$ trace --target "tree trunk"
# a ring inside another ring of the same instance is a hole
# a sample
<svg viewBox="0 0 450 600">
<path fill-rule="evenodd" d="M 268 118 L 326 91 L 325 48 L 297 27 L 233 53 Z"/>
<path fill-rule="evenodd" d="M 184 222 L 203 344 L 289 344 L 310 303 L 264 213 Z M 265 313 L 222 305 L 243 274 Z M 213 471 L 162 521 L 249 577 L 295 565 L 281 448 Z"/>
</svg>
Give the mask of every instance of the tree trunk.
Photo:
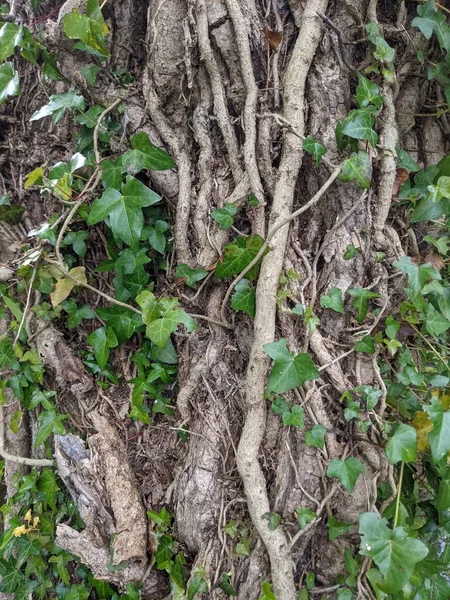
<svg viewBox="0 0 450 600">
<path fill-rule="evenodd" d="M 133 72 L 132 94 L 101 74 L 92 88 L 80 72 L 90 58 L 74 50 L 61 31 L 61 17 L 80 4 L 69 0 L 47 20 L 48 39 L 64 77 L 92 103 L 107 106 L 122 96 L 126 108 L 122 118 L 126 137 L 142 131 L 174 158 L 176 170 L 150 172 L 151 187 L 162 194 L 172 222 L 174 255 L 167 262 L 166 274 L 154 281 L 157 296 L 178 296 L 183 309 L 200 317 L 195 333 L 175 336 L 179 365 L 176 417 L 158 417 L 150 427 L 127 419 L 118 427 L 146 509 L 157 511 L 164 506 L 175 514 L 174 536 L 185 548 L 193 567 L 203 567 L 214 599 L 226 597 L 217 585 L 228 572 L 240 600 L 259 599 L 262 582 L 271 581 L 276 600 L 294 600 L 308 570 L 316 572 L 315 588 L 333 586 L 344 569 L 344 549 L 354 552 L 360 541 L 354 533 L 330 542 L 325 517 L 356 524 L 360 513 L 374 508 L 378 485 L 391 476 L 382 447 L 344 419 L 341 397 L 346 390 L 366 384 L 384 390 L 377 417 L 381 419 L 385 405 L 385 388 L 374 356 L 353 352 L 356 329 L 349 300 L 344 314 L 322 307 L 319 298 L 335 287 L 345 292 L 360 286 L 381 294 L 376 303 L 387 311 L 399 281 L 390 277 L 389 265 L 407 251 L 408 236 L 390 212 L 396 173 L 396 146 L 407 149 L 415 159 L 436 163 L 444 154 L 444 135 L 432 120 L 413 121 L 421 102 L 416 53 L 425 40 L 410 25 L 416 7 L 404 2 L 301 0 L 112 0 L 103 9 L 111 31 L 109 70 Z M 351 111 L 358 74 L 373 61 L 373 50 L 365 39 L 364 24 L 374 20 L 396 53 L 397 80 L 391 84 L 378 77 L 385 105 L 378 121 L 379 144 L 371 156 L 374 174 L 369 191 L 337 179 L 344 154 L 336 146 L 335 125 Z M 26 205 L 25 228 L 36 228 L 55 208 L 50 201 L 20 188 L 25 175 L 41 163 L 65 160 L 74 153 L 68 116 L 50 133 L 47 121 L 28 122 L 32 113 L 47 102 L 35 71 L 26 71 L 35 89 L 3 107 L 0 115 L 23 114 L 23 130 L 5 120 L 3 141 L 16 130 L 15 147 L 4 148 L 3 180 L 14 201 Z M 193 268 L 210 268 L 220 259 L 224 246 L 239 235 L 253 233 L 270 239 L 257 279 L 255 318 L 229 308 L 230 279 L 209 278 L 198 295 L 176 282 L 175 267 L 181 263 Z M 77 356 L 77 345 L 86 346 L 85 336 L 77 339 L 56 321 L 44 341 L 35 338 L 42 359 L 54 377 L 64 409 L 77 423 L 98 397 L 95 383 Z M 290 351 L 310 354 L 321 376 L 284 395 L 286 400 L 305 409 L 305 429 L 284 426 L 264 394 L 270 362 L 264 346 L 284 337 Z M 351 494 L 324 474 L 331 459 L 356 456 L 365 467 Z M 114 425 L 127 409 L 130 373 L 125 371 L 119 385 L 104 392 L 110 402 L 97 407 Z M 249 529 L 250 555 L 235 555 L 235 542 L 222 529 L 232 520 Z M 233 229 L 222 230 L 211 217 L 211 210 L 231 203 L 239 207 Z M 326 161 L 318 165 L 303 150 L 303 137 L 312 136 L 327 147 Z M 305 431 L 318 424 L 328 428 L 323 450 L 305 445 Z M 116 364 L 140 348 L 137 336 L 113 353 Z M 320 318 L 316 328 L 290 310 L 299 302 Z M 318 516 L 301 531 L 294 511 L 299 507 L 311 509 Z M 169 591 L 163 578 L 145 592 L 147 598 L 163 598 Z M 92 268 L 107 257 L 96 258 L 90 245 L 85 259 Z M 189 426 L 189 441 L 179 442 L 176 428 Z M 281 515 L 281 525 L 271 529 L 267 513 Z M 343 257 L 351 244 L 360 251 L 351 261 Z M 311 205 L 288 223 L 290 215 L 313 199 Z M 109 301 L 93 296 L 87 302 L 107 306 Z M 248 204 L 251 193 L 258 199 L 257 207 Z M 59 83 L 49 93 L 60 92 L 67 87 Z M 320 17 L 325 14 L 334 28 Z"/>
</svg>

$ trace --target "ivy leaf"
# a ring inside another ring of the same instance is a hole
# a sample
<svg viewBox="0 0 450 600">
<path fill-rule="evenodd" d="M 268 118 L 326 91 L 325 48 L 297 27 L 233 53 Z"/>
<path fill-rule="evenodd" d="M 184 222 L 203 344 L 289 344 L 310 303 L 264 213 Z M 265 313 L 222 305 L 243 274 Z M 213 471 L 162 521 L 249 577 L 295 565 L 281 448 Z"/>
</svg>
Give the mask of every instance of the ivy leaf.
<svg viewBox="0 0 450 600">
<path fill-rule="evenodd" d="M 63 117 L 66 110 L 71 109 L 84 110 L 84 100 L 83 96 L 79 95 L 75 89 L 72 89 L 67 92 L 60 94 L 50 96 L 50 101 L 31 116 L 30 121 L 36 121 L 48 116 L 52 116 L 52 124 L 55 124 Z"/>
<path fill-rule="evenodd" d="M 318 142 L 311 136 L 307 136 L 303 142 L 303 148 L 306 152 L 314 157 L 315 164 L 319 165 L 323 156 L 324 156 L 327 151 L 326 147 Z"/>
<path fill-rule="evenodd" d="M 312 522 L 317 516 L 317 514 L 307 507 L 298 507 L 295 511 L 297 516 L 297 520 L 301 529 L 304 530 L 308 523 Z"/>
<path fill-rule="evenodd" d="M 401 461 L 404 462 L 414 462 L 417 452 L 417 432 L 413 427 L 403 424 L 401 424 L 390 438 L 386 446 L 386 455 L 390 464 L 395 464 Z"/>
<path fill-rule="evenodd" d="M 329 464 L 326 473 L 327 477 L 336 477 L 347 491 L 351 493 L 360 474 L 364 473 L 364 468 L 362 464 L 357 458 L 349 457 L 344 460 L 338 459 L 333 459 Z"/>
<path fill-rule="evenodd" d="M 366 353 L 371 354 L 375 353 L 375 345 L 372 336 L 364 336 L 362 339 L 355 344 L 355 351 L 358 352 L 362 352 Z"/>
<path fill-rule="evenodd" d="M 368 310 L 368 300 L 374 298 L 380 297 L 380 294 L 366 289 L 359 286 L 354 289 L 348 290 L 348 292 L 354 299 L 352 303 L 353 307 L 355 307 L 357 311 L 357 319 L 359 323 L 362 323 L 366 317 Z"/>
<path fill-rule="evenodd" d="M 437 11 L 434 2 L 427 2 L 423 5 L 419 5 L 417 8 L 417 12 L 419 16 L 414 18 L 411 25 L 419 29 L 427 40 L 429 40 L 434 32 L 437 36 L 440 42 L 441 46 L 449 50 L 444 43 L 446 38 L 447 28 L 446 19 L 443 13 Z"/>
<path fill-rule="evenodd" d="M 34 446 L 39 447 L 52 433 L 61 435 L 66 433 L 65 429 L 62 423 L 69 415 L 63 414 L 57 414 L 56 410 L 52 409 L 53 410 L 45 410 L 39 414 L 38 419 L 40 425 L 35 438 Z"/>
<path fill-rule="evenodd" d="M 379 88 L 376 84 L 360 74 L 358 74 L 358 78 L 359 82 L 356 91 L 355 99 L 360 107 L 366 107 L 372 104 L 378 109 L 380 109 L 383 103 L 383 99 L 379 92 Z"/>
<path fill-rule="evenodd" d="M 103 308 L 97 308 L 95 311 L 99 318 L 106 322 L 108 326 L 112 327 L 117 337 L 119 344 L 121 344 L 132 337 L 138 327 L 142 325 L 142 319 L 140 315 L 122 307 L 118 306 Z"/>
<path fill-rule="evenodd" d="M 430 304 L 428 304 L 426 308 L 425 319 L 425 327 L 428 332 L 429 333 L 434 336 L 438 336 L 446 331 L 450 328 L 450 321 L 447 319 Z"/>
<path fill-rule="evenodd" d="M 330 309 L 334 311 L 342 314 L 344 313 L 344 309 L 342 297 L 342 292 L 340 288 L 335 287 L 329 290 L 328 295 L 324 295 L 320 297 L 320 305 L 324 308 Z"/>
<path fill-rule="evenodd" d="M 229 229 L 233 225 L 234 221 L 234 217 L 236 214 L 238 209 L 236 205 L 230 203 L 223 206 L 225 207 L 218 208 L 211 212 L 211 218 L 215 220 L 223 230 Z"/>
<path fill-rule="evenodd" d="M 116 335 L 111 327 L 105 328 L 106 327 L 101 327 L 94 331 L 87 337 L 87 341 L 93 348 L 97 362 L 101 369 L 105 367 L 108 361 L 110 353 L 110 348 L 114 348 L 118 345 L 118 341 Z"/>
<path fill-rule="evenodd" d="M 319 378 L 320 374 L 313 362 L 309 354 L 300 354 L 296 356 L 287 350 L 287 340 L 283 338 L 276 342 L 264 345 L 265 352 L 274 360 L 274 364 L 270 374 L 266 389 L 266 393 L 273 391 L 278 393 L 282 393 L 298 387 L 302 385 L 307 381 Z"/>
<path fill-rule="evenodd" d="M 0 29 L 0 62 L 2 63 L 10 56 L 14 53 L 15 48 L 20 42 L 22 35 L 22 27 L 20 27 L 14 23 L 7 22 Z"/>
<path fill-rule="evenodd" d="M 55 473 L 51 470 L 47 468 L 44 468 L 37 482 L 37 488 L 44 497 L 46 502 L 52 509 L 56 511 L 56 494 L 60 489 L 57 483 Z"/>
<path fill-rule="evenodd" d="M 320 424 L 315 424 L 311 429 L 306 432 L 305 438 L 305 442 L 306 446 L 310 447 L 323 448 L 325 441 L 325 437 L 327 433 L 327 428 Z"/>
<path fill-rule="evenodd" d="M 373 111 L 366 109 L 357 109 L 350 114 L 345 120 L 343 126 L 342 133 L 351 138 L 370 141 L 369 142 L 373 148 L 378 142 L 378 135 L 373 129 Z"/>
<path fill-rule="evenodd" d="M 6 100 L 8 96 L 17 96 L 19 93 L 19 76 L 17 71 L 15 71 L 12 63 L 6 62 L 0 66 L 0 104 Z"/>
<path fill-rule="evenodd" d="M 115 160 L 106 160 L 101 163 L 102 177 L 102 183 L 105 188 L 113 188 L 119 190 L 121 187 L 123 180 L 124 173 L 126 173 L 126 170 L 123 165 L 123 160 L 121 155 Z"/>
<path fill-rule="evenodd" d="M 270 531 L 274 531 L 277 529 L 281 522 L 281 517 L 279 514 L 275 513 L 267 512 L 267 513 L 262 514 L 261 519 L 269 521 L 268 522 L 268 526 Z"/>
<path fill-rule="evenodd" d="M 73 288 L 77 286 L 77 281 L 80 284 L 87 283 L 84 267 L 74 267 L 69 272 L 71 279 L 64 277 L 57 281 L 53 290 L 50 295 L 53 308 L 57 306 L 70 295 Z"/>
<path fill-rule="evenodd" d="M 195 287 L 195 283 L 205 278 L 208 274 L 207 270 L 201 269 L 195 269 L 190 267 L 186 264 L 179 264 L 176 269 L 175 275 L 177 279 L 184 279 L 186 283 L 189 287 L 193 288 Z"/>
<path fill-rule="evenodd" d="M 141 422 L 147 425 L 151 425 L 150 414 L 150 410 L 148 406 L 144 403 L 144 383 L 143 382 L 139 383 L 136 383 L 133 388 L 131 403 L 131 407 L 130 411 L 127 416 L 133 419 Z"/>
<path fill-rule="evenodd" d="M 241 279 L 235 287 L 236 291 L 232 296 L 231 301 L 231 305 L 234 310 L 240 310 L 245 312 L 253 318 L 255 316 L 256 306 L 256 288 L 250 286 L 250 282 L 246 279 Z"/>
<path fill-rule="evenodd" d="M 369 556 L 378 567 L 384 579 L 382 588 L 387 593 L 395 593 L 400 591 L 409 581 L 414 571 L 415 565 L 426 557 L 429 549 L 420 541 L 409 537 L 402 527 L 397 527 L 393 531 L 387 527 L 387 519 L 379 519 L 375 513 L 362 513 L 359 518 L 359 531 L 362 536 L 360 552 L 363 556 Z"/>
<path fill-rule="evenodd" d="M 170 339 L 170 335 L 175 332 L 180 324 L 183 324 L 188 332 L 195 330 L 197 326 L 195 322 L 184 310 L 175 308 L 172 301 L 172 305 L 162 306 L 157 306 L 160 311 L 160 317 L 154 318 L 157 312 L 155 306 L 151 304 L 151 299 L 149 296 L 143 307 L 143 320 L 147 323 L 146 336 L 160 348 L 165 348 Z M 142 305 L 142 293 L 137 297 L 137 302 Z M 161 305 L 162 301 L 157 304 Z"/>
<path fill-rule="evenodd" d="M 271 405 L 271 409 L 274 414 L 282 414 L 285 412 L 290 412 L 290 409 L 287 403 L 284 398 L 280 397 L 277 397 L 272 401 Z"/>
<path fill-rule="evenodd" d="M 81 73 L 88 83 L 89 85 L 93 86 L 95 85 L 97 76 L 101 69 L 99 66 L 95 65 L 85 65 L 80 69 Z"/>
<path fill-rule="evenodd" d="M 153 225 L 148 227 L 149 235 L 149 241 L 152 247 L 163 256 L 165 252 L 167 240 L 165 234 L 170 228 L 170 224 L 163 220 L 156 220 Z"/>
<path fill-rule="evenodd" d="M 438 492 L 436 500 L 436 508 L 440 511 L 446 511 L 450 506 L 450 472 L 448 469 L 445 475 L 439 484 Z"/>
<path fill-rule="evenodd" d="M 247 237 L 238 237 L 236 241 L 225 246 L 223 253 L 222 261 L 217 266 L 215 273 L 216 278 L 226 278 L 240 273 L 255 257 L 265 242 L 261 236 L 255 234 Z M 254 279 L 258 268 L 254 268 L 246 275 L 248 279 Z"/>
<path fill-rule="evenodd" d="M 63 26 L 64 32 L 69 39 L 77 39 L 82 41 L 87 47 L 93 51 L 92 53 L 101 57 L 108 57 L 108 50 L 105 41 L 105 36 L 109 31 L 104 20 L 97 0 L 88 0 L 87 7 L 87 14 L 80 14 L 76 9 L 63 17 Z"/>
<path fill-rule="evenodd" d="M 126 152 L 123 156 L 123 166 L 130 174 L 138 174 L 142 169 L 146 168 L 154 170 L 164 170 L 173 168 L 175 164 L 171 157 L 164 151 L 151 143 L 146 133 L 138 133 L 131 140 L 131 144 L 134 149 Z"/>
<path fill-rule="evenodd" d="M 439 273 L 431 264 L 427 263 L 421 265 L 417 265 L 412 262 L 411 258 L 407 256 L 403 256 L 396 262 L 392 265 L 408 275 L 408 285 L 415 294 L 420 293 L 426 283 L 432 280 L 441 280 L 441 277 Z"/>
<path fill-rule="evenodd" d="M 361 255 L 361 251 L 352 244 L 350 244 L 347 248 L 343 256 L 344 260 L 349 260 L 356 257 Z"/>
<path fill-rule="evenodd" d="M 288 412 L 283 412 L 282 417 L 283 425 L 288 426 L 294 426 L 300 429 L 304 429 L 304 410 L 302 407 L 294 405 Z"/>
<path fill-rule="evenodd" d="M 444 409 L 444 405 L 435 398 L 432 398 L 431 405 L 424 407 L 424 411 L 426 411 L 433 425 L 433 429 L 429 432 L 428 437 L 434 461 L 437 462 L 442 459 L 450 449 L 450 411 Z"/>
<path fill-rule="evenodd" d="M 356 526 L 353 524 L 340 521 L 331 515 L 328 518 L 327 523 L 329 539 L 330 541 L 334 541 L 338 537 L 346 534 L 350 532 Z"/>
<path fill-rule="evenodd" d="M 370 187 L 372 176 L 372 165 L 369 157 L 367 153 L 362 151 L 357 152 L 353 152 L 350 156 L 343 164 L 339 179 L 344 182 L 355 181 L 361 189 L 366 189 Z"/>
</svg>

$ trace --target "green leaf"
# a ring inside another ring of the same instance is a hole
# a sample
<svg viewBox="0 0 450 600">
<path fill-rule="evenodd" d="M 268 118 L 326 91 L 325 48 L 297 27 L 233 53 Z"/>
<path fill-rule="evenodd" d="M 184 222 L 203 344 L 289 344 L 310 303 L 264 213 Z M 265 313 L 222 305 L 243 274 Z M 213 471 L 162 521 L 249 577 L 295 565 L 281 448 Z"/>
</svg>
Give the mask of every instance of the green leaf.
<svg viewBox="0 0 450 600">
<path fill-rule="evenodd" d="M 274 531 L 277 529 L 281 522 L 281 517 L 278 513 L 274 513 L 269 512 L 265 513 L 261 516 L 262 521 L 263 520 L 267 520 L 270 531 Z"/>
<path fill-rule="evenodd" d="M 420 167 L 411 157 L 408 152 L 404 150 L 398 146 L 396 146 L 397 160 L 397 167 L 407 169 L 408 173 L 420 171 Z"/>
<path fill-rule="evenodd" d="M 360 409 L 361 409 L 360 405 L 357 401 L 353 401 L 348 404 L 344 411 L 344 415 L 345 419 L 349 422 L 353 419 L 359 419 L 360 417 Z"/>
<path fill-rule="evenodd" d="M 366 353 L 371 354 L 375 353 L 375 347 L 374 340 L 372 336 L 364 336 L 362 339 L 355 344 L 355 351 L 358 352 L 362 352 Z"/>
<path fill-rule="evenodd" d="M 97 76 L 101 69 L 99 66 L 95 65 L 84 65 L 80 70 L 83 77 L 85 78 L 89 85 L 93 86 L 95 85 Z"/>
<path fill-rule="evenodd" d="M 149 236 L 149 241 L 152 247 L 158 252 L 163 255 L 164 255 L 166 249 L 167 239 L 164 233 L 170 229 L 170 225 L 166 221 L 160 220 L 156 220 L 153 226 L 148 226 Z"/>
<path fill-rule="evenodd" d="M 384 578 L 382 588 L 387 593 L 395 593 L 400 591 L 409 581 L 415 569 L 415 565 L 426 557 L 429 549 L 420 541 L 409 537 L 402 527 L 398 527 L 393 531 L 387 527 L 387 519 L 381 519 L 374 513 L 362 513 L 359 518 L 359 532 L 363 536 L 361 540 L 360 554 L 370 557 L 378 567 Z"/>
<path fill-rule="evenodd" d="M 438 492 L 436 500 L 436 508 L 440 511 L 447 511 L 450 507 L 450 472 L 447 468 L 445 475 L 441 480 L 439 484 Z"/>
<path fill-rule="evenodd" d="M 77 39 L 82 41 L 88 48 L 92 50 L 92 53 L 100 57 L 108 57 L 108 49 L 105 42 L 105 36 L 109 31 L 105 23 L 98 5 L 97 0 L 89 0 L 87 10 L 87 15 L 81 14 L 76 10 L 72 10 L 72 12 L 64 16 L 63 21 L 63 27 L 65 35 L 70 39 Z"/>
<path fill-rule="evenodd" d="M 358 78 L 359 82 L 356 91 L 355 99 L 360 107 L 366 107 L 372 104 L 378 109 L 380 109 L 383 103 L 383 99 L 376 84 L 365 77 L 359 74 L 358 73 Z"/>
<path fill-rule="evenodd" d="M 215 272 L 216 278 L 226 278 L 240 273 L 253 260 L 260 250 L 264 243 L 263 238 L 256 234 L 245 237 L 238 237 L 236 241 L 225 246 L 223 253 L 222 262 L 219 262 Z M 258 270 L 256 268 L 247 273 L 247 279 L 254 279 Z"/>
<path fill-rule="evenodd" d="M 138 133 L 131 140 L 131 144 L 134 149 L 126 152 L 123 156 L 123 166 L 130 174 L 138 174 L 142 169 L 146 168 L 154 170 L 164 170 L 173 168 L 175 164 L 171 157 L 164 151 L 151 143 L 146 133 Z"/>
<path fill-rule="evenodd" d="M 72 89 L 67 92 L 60 94 L 50 96 L 50 101 L 31 116 L 30 121 L 34 121 L 39 120 L 47 116 L 52 116 L 52 123 L 55 124 L 63 117 L 65 110 L 70 109 L 84 110 L 84 98 L 80 95 L 79 95 L 75 89 Z"/>
<path fill-rule="evenodd" d="M 17 96 L 20 90 L 19 85 L 19 74 L 15 71 L 12 63 L 6 62 L 0 66 L 0 105 L 6 100 L 8 96 Z"/>
<path fill-rule="evenodd" d="M 150 410 L 148 406 L 144 403 L 144 384 L 142 383 L 135 384 L 133 389 L 131 403 L 131 408 L 128 417 L 141 422 L 147 425 L 151 425 L 150 414 Z"/>
<path fill-rule="evenodd" d="M 424 4 L 417 7 L 417 12 L 419 16 L 414 18 L 411 26 L 416 27 L 420 30 L 428 41 L 434 33 L 438 39 L 440 46 L 448 52 L 450 48 L 449 30 L 446 19 L 443 13 L 437 10 L 434 1 L 429 1 Z"/>
<path fill-rule="evenodd" d="M 290 412 L 290 410 L 289 406 L 285 400 L 285 399 L 281 397 L 277 397 L 272 401 L 271 405 L 271 409 L 274 414 L 282 414 L 286 412 Z"/>
<path fill-rule="evenodd" d="M 211 212 L 211 216 L 219 225 L 223 230 L 229 229 L 233 225 L 234 221 L 234 217 L 238 210 L 237 206 L 230 203 L 221 208 L 218 208 Z"/>
<path fill-rule="evenodd" d="M 294 405 L 289 412 L 283 412 L 282 417 L 283 425 L 288 426 L 294 426 L 300 429 L 304 429 L 304 410 L 302 407 Z"/>
<path fill-rule="evenodd" d="M 318 515 L 310 509 L 306 507 L 299 507 L 295 510 L 297 518 L 299 525 L 302 530 L 306 527 L 308 523 L 312 522 Z"/>
<path fill-rule="evenodd" d="M 113 188 L 117 190 L 121 188 L 123 180 L 124 173 L 126 173 L 126 170 L 123 165 L 123 160 L 121 155 L 115 160 L 106 160 L 101 163 L 102 179 L 103 186 L 106 188 Z"/>
<path fill-rule="evenodd" d="M 372 110 L 364 109 L 359 109 L 352 112 L 344 121 L 342 133 L 348 137 L 360 140 L 367 140 L 374 148 L 378 142 L 378 136 L 373 129 L 373 114 Z"/>
<path fill-rule="evenodd" d="M 367 153 L 362 151 L 357 152 L 353 152 L 350 156 L 343 164 L 339 179 L 346 182 L 355 181 L 361 189 L 366 189 L 370 187 L 372 176 L 372 165 L 369 157 Z"/>
<path fill-rule="evenodd" d="M 22 27 L 20 27 L 14 23 L 7 22 L 0 29 L 0 62 L 2 63 L 10 56 L 14 54 L 15 47 L 20 43 L 22 35 Z"/>
<path fill-rule="evenodd" d="M 408 285 L 415 294 L 420 293 L 426 283 L 432 280 L 441 280 L 441 277 L 438 271 L 428 263 L 417 265 L 412 262 L 411 258 L 407 256 L 403 256 L 399 260 L 392 265 L 408 275 Z"/>
<path fill-rule="evenodd" d="M 51 470 L 47 468 L 44 468 L 37 482 L 37 488 L 44 497 L 46 502 L 52 509 L 56 511 L 56 501 L 57 499 L 56 494 L 60 489 L 56 480 L 55 473 Z"/>
<path fill-rule="evenodd" d="M 23 316 L 23 312 L 19 303 L 14 300 L 8 296 L 4 295 L 3 294 L 2 299 L 5 305 L 13 315 L 14 316 L 16 320 L 20 322 Z"/>
<path fill-rule="evenodd" d="M 333 459 L 329 464 L 326 473 L 327 476 L 337 478 L 345 489 L 350 493 L 352 492 L 359 475 L 365 471 L 363 466 L 359 460 L 350 456 L 344 460 L 338 459 Z"/>
<path fill-rule="evenodd" d="M 315 164 L 319 165 L 323 156 L 324 156 L 327 151 L 326 147 L 321 144 L 315 140 L 312 136 L 307 136 L 303 142 L 303 148 L 306 152 L 314 157 Z"/>
<path fill-rule="evenodd" d="M 352 244 L 350 244 L 347 248 L 343 256 L 344 260 L 349 260 L 356 257 L 361 255 L 361 251 Z"/>
<path fill-rule="evenodd" d="M 220 583 L 220 587 L 224 592 L 227 596 L 237 597 L 238 595 L 237 591 L 235 589 L 231 584 L 231 580 L 229 575 L 224 573 L 222 576 Z"/>
<path fill-rule="evenodd" d="M 354 529 L 355 525 L 351 523 L 341 522 L 331 515 L 328 518 L 327 523 L 329 539 L 330 541 L 334 541 L 338 536 L 344 535 L 348 533 Z"/>
<path fill-rule="evenodd" d="M 429 333 L 434 336 L 438 336 L 446 331 L 450 328 L 450 321 L 447 319 L 430 304 L 428 304 L 426 308 L 425 319 L 425 327 L 428 332 Z"/>
<path fill-rule="evenodd" d="M 428 437 L 434 461 L 437 462 L 445 456 L 450 449 L 450 411 L 444 409 L 443 404 L 433 397 L 431 401 L 431 405 L 424 407 L 424 411 L 426 411 L 433 425 L 433 429 L 428 433 Z"/>
<path fill-rule="evenodd" d="M 309 354 L 300 354 L 296 356 L 287 350 L 287 341 L 283 338 L 276 342 L 264 345 L 265 352 L 274 360 L 274 364 L 270 374 L 266 389 L 266 393 L 273 391 L 278 393 L 282 393 L 298 387 L 302 385 L 307 381 L 319 378 L 320 374 L 313 362 Z"/>
<path fill-rule="evenodd" d="M 103 308 L 97 308 L 95 311 L 99 318 L 105 321 L 107 325 L 112 327 L 117 337 L 119 344 L 121 344 L 132 337 L 138 327 L 142 325 L 142 319 L 140 315 L 122 307 L 118 306 Z"/>
<path fill-rule="evenodd" d="M 15 359 L 13 348 L 11 343 L 5 336 L 2 340 L 0 337 L 0 369 L 12 369 L 17 371 L 20 370 L 20 364 L 16 358 Z"/>
<path fill-rule="evenodd" d="M 12 414 L 9 425 L 10 429 L 13 433 L 17 435 L 19 428 L 23 415 L 23 411 L 17 410 Z"/>
<path fill-rule="evenodd" d="M 417 433 L 415 428 L 404 424 L 401 424 L 390 438 L 386 446 L 386 455 L 390 464 L 395 464 L 401 461 L 404 462 L 414 462 L 417 452 Z"/>
<path fill-rule="evenodd" d="M 324 295 L 320 297 L 320 305 L 324 308 L 330 309 L 334 311 L 342 314 L 344 313 L 344 309 L 342 297 L 342 292 L 340 288 L 335 287 L 329 290 L 328 295 Z"/>
<path fill-rule="evenodd" d="M 40 425 L 35 438 L 34 446 L 38 447 L 53 433 L 61 435 L 66 433 L 65 429 L 62 423 L 69 415 L 63 414 L 57 414 L 55 409 L 51 410 L 45 410 L 39 414 L 38 419 Z"/>
<path fill-rule="evenodd" d="M 271 590 L 272 588 L 272 584 L 263 581 L 262 586 L 262 592 L 260 598 L 259 596 L 259 600 L 276 600 L 276 598 L 274 594 L 273 594 Z"/>
<path fill-rule="evenodd" d="M 246 279 L 241 279 L 235 287 L 235 292 L 231 298 L 231 305 L 234 310 L 240 310 L 245 312 L 253 318 L 255 316 L 256 306 L 256 288 L 251 286 L 249 281 Z"/>
<path fill-rule="evenodd" d="M 209 273 L 203 269 L 195 269 L 190 267 L 186 264 L 179 264 L 176 269 L 175 275 L 177 279 L 185 279 L 186 283 L 189 287 L 194 288 L 195 287 L 195 283 L 205 278 Z"/>
<path fill-rule="evenodd" d="M 377 37 L 376 44 L 376 50 L 374 53 L 374 58 L 379 61 L 386 64 L 392 64 L 395 58 L 395 50 L 381 37 Z M 392 76 L 393 70 L 384 68 L 382 72 L 385 77 L 387 78 L 390 83 L 393 83 Z"/>
<path fill-rule="evenodd" d="M 357 309 L 357 319 L 359 323 L 362 323 L 366 317 L 368 310 L 368 300 L 371 299 L 380 297 L 380 294 L 366 289 L 359 286 L 354 289 L 348 290 L 348 292 L 354 299 L 352 303 L 353 307 Z"/>
<path fill-rule="evenodd" d="M 105 328 L 106 327 L 101 327 L 94 331 L 87 337 L 87 341 L 93 348 L 98 365 L 103 369 L 107 364 L 110 353 L 110 348 L 114 348 L 118 345 L 118 341 L 116 335 L 111 327 Z"/>
<path fill-rule="evenodd" d="M 323 448 L 325 441 L 325 437 L 327 433 L 327 428 L 320 424 L 315 424 L 311 429 L 306 432 L 305 438 L 305 442 L 306 446 L 310 447 Z"/>
</svg>

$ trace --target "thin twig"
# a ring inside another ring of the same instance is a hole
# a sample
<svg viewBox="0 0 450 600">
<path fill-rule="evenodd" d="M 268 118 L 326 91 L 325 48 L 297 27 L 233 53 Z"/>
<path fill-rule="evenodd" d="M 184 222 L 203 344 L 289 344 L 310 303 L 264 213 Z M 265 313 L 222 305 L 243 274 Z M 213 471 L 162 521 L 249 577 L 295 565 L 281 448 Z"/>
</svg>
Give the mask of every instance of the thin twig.
<svg viewBox="0 0 450 600">
<path fill-rule="evenodd" d="M 24 324 L 26 319 L 30 304 L 32 291 L 33 291 L 33 284 L 36 276 L 37 270 L 36 265 L 33 269 L 32 275 L 30 279 L 26 302 L 23 312 L 19 327 L 14 340 L 13 345 L 15 345 L 18 341 Z"/>
</svg>

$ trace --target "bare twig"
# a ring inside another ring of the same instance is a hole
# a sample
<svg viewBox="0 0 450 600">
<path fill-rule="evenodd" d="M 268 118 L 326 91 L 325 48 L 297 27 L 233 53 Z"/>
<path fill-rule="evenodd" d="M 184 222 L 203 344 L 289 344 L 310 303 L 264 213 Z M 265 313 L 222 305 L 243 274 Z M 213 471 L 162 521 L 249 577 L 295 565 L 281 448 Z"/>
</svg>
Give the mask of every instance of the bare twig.
<svg viewBox="0 0 450 600">
<path fill-rule="evenodd" d="M 26 302 L 21 319 L 18 330 L 15 337 L 13 345 L 15 345 L 19 339 L 22 329 L 26 320 L 27 315 L 29 310 L 31 300 L 31 296 L 33 289 L 33 285 L 36 275 L 37 271 L 37 267 L 34 267 L 33 270 L 32 275 L 29 282 L 29 287 L 28 289 Z"/>
</svg>

